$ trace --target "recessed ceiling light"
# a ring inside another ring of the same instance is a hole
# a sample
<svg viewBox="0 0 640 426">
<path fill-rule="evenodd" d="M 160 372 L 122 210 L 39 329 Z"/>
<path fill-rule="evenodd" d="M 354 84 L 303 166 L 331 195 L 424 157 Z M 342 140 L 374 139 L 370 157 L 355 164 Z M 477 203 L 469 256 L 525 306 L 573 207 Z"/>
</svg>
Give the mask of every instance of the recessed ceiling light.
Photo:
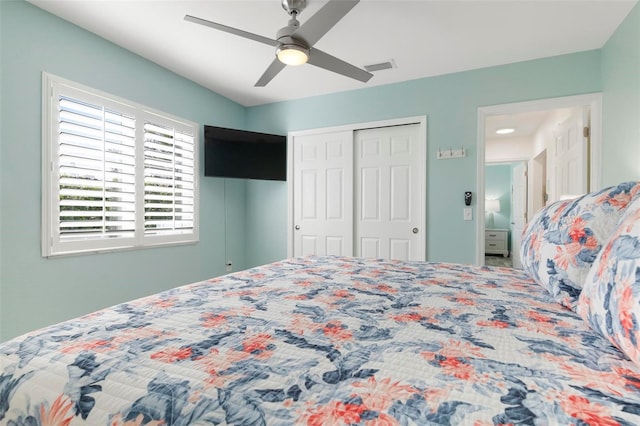
<svg viewBox="0 0 640 426">
<path fill-rule="evenodd" d="M 510 134 L 514 132 L 516 130 L 512 128 L 501 128 L 496 131 L 497 134 Z"/>
</svg>

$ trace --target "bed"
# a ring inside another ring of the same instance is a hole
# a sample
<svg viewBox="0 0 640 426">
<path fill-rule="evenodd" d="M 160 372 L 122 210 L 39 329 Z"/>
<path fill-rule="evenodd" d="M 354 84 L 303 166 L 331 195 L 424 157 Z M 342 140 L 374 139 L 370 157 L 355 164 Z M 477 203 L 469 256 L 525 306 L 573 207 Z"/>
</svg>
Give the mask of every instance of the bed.
<svg viewBox="0 0 640 426">
<path fill-rule="evenodd" d="M 622 280 L 633 289 L 636 282 L 620 274 L 640 272 L 637 256 L 624 245 L 639 231 L 640 185 L 630 183 L 608 189 L 605 202 L 601 191 L 583 198 L 605 211 L 610 230 L 595 225 L 592 213 L 575 207 L 576 201 L 565 201 L 541 212 L 527 227 L 523 244 L 524 270 L 443 263 L 378 260 L 330 256 L 294 258 L 178 288 L 102 310 L 86 316 L 38 330 L 0 344 L 0 425 L 180 425 L 197 424 L 274 425 L 513 424 L 640 425 L 640 370 L 635 345 L 637 301 L 633 291 L 615 289 Z M 582 248 L 568 247 L 550 221 L 561 222 L 563 217 L 571 219 L 564 226 L 569 240 Z M 558 256 L 559 245 L 572 252 L 574 257 Z M 554 245 L 553 256 L 545 258 L 546 243 Z M 603 309 L 603 300 L 621 302 Z M 576 293 L 574 276 L 583 274 Z M 577 229 L 576 213 L 584 227 Z"/>
</svg>

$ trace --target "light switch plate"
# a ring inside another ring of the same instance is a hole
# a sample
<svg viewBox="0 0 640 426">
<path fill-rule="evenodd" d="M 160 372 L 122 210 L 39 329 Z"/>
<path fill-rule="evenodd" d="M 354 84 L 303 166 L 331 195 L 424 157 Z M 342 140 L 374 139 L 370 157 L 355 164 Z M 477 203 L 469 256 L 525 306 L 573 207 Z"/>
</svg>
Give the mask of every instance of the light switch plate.
<svg viewBox="0 0 640 426">
<path fill-rule="evenodd" d="M 464 221 L 471 221 L 472 219 L 472 208 L 470 207 L 465 207 L 463 210 Z"/>
</svg>

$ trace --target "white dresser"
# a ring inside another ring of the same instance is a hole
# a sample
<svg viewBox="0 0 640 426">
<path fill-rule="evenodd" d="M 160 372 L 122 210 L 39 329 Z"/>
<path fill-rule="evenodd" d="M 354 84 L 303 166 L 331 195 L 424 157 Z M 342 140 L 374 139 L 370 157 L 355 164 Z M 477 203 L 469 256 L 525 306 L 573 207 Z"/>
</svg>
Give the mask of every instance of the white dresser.
<svg viewBox="0 0 640 426">
<path fill-rule="evenodd" d="M 506 229 L 485 229 L 485 254 L 501 254 L 505 257 L 508 257 L 509 253 L 508 246 L 508 239 L 509 231 Z"/>
</svg>

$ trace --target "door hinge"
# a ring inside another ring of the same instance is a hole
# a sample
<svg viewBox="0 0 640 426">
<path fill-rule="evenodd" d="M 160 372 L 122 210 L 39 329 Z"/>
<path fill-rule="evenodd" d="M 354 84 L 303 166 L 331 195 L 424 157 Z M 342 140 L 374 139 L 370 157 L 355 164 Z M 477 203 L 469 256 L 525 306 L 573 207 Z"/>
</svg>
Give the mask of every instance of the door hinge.
<svg viewBox="0 0 640 426">
<path fill-rule="evenodd" d="M 583 126 L 583 137 L 587 138 L 590 137 L 590 128 L 585 126 L 584 128 Z"/>
</svg>

